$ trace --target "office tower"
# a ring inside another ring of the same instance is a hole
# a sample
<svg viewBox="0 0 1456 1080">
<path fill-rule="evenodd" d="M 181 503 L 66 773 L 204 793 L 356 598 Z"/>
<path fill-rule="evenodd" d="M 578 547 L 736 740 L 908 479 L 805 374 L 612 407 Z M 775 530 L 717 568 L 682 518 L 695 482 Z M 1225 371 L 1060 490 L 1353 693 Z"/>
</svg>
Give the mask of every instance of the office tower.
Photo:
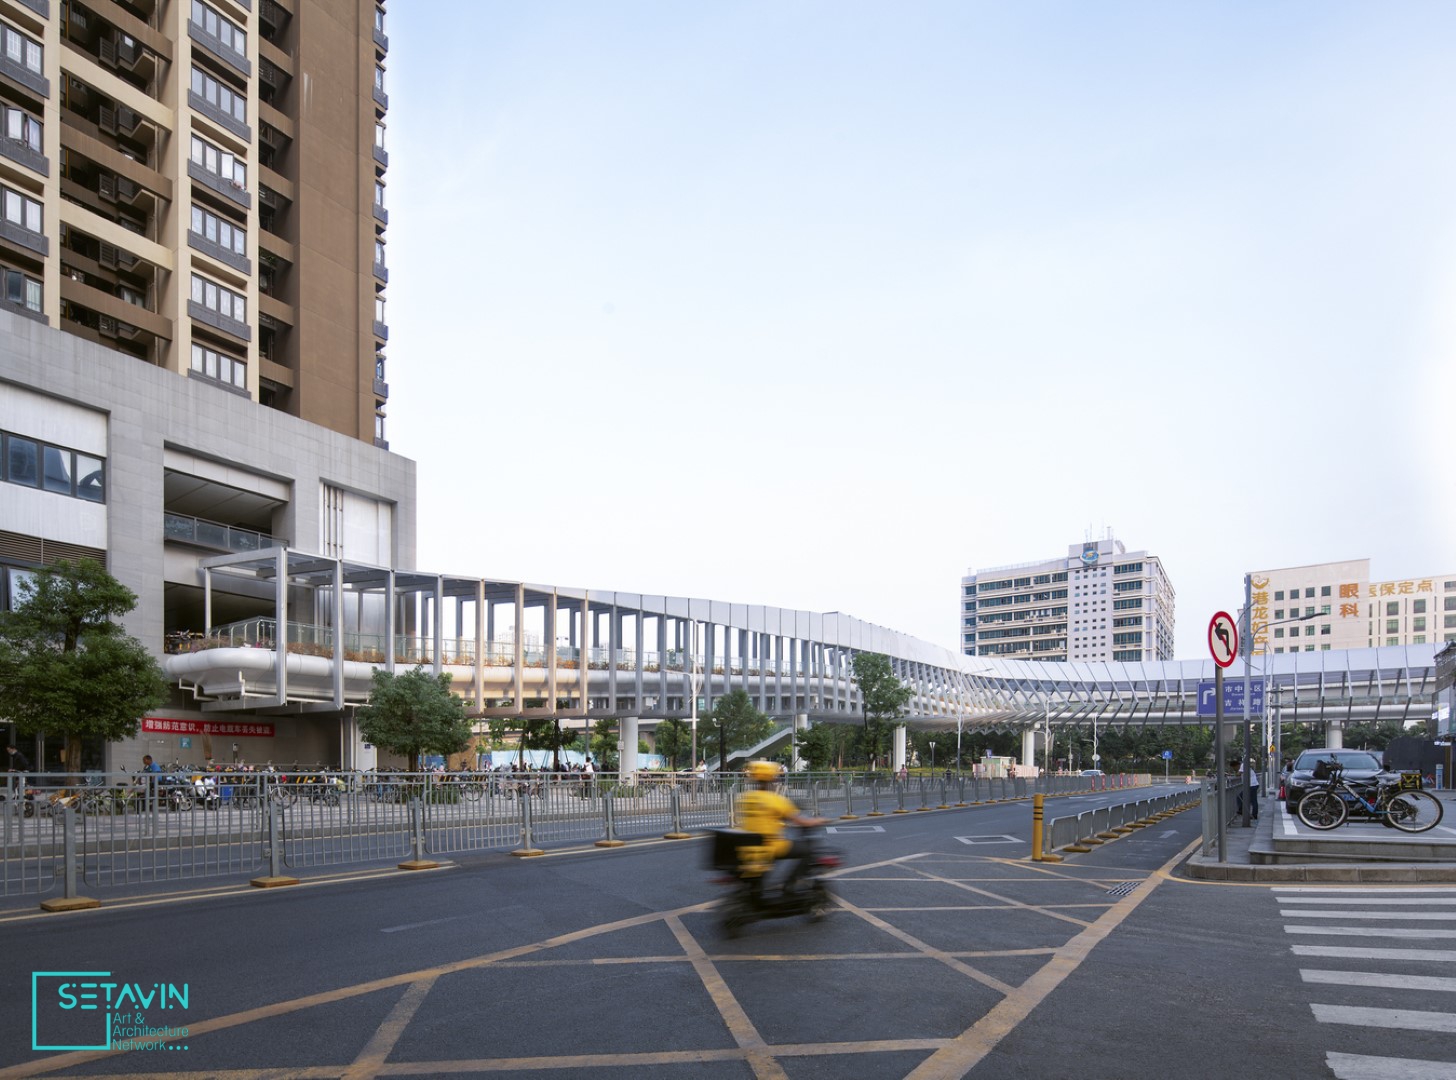
<svg viewBox="0 0 1456 1080">
<path fill-rule="evenodd" d="M 1111 537 L 1069 545 L 1065 557 L 969 571 L 961 585 L 961 649 L 964 654 L 1040 660 L 1143 661 L 1173 659 L 1176 593 L 1158 558 L 1146 552 L 1127 552 L 1123 543 Z"/>
</svg>

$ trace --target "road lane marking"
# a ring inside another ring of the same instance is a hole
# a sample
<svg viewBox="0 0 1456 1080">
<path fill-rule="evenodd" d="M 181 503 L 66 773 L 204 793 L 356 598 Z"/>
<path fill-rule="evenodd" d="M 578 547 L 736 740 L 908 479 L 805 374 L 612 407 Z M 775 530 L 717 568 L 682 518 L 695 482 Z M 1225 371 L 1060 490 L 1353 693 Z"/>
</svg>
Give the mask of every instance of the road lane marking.
<svg viewBox="0 0 1456 1080">
<path fill-rule="evenodd" d="M 1372 960 L 1384 960 L 1456 963 L 1456 951 L 1444 950 L 1340 947 L 1336 946 L 1305 946 L 1295 945 L 1290 949 L 1294 955 L 1315 957 Z"/>
<path fill-rule="evenodd" d="M 384 1064 L 435 984 L 437 978 L 427 978 L 411 984 L 350 1066 L 341 1075 L 340 1080 L 368 1080 L 378 1074 L 379 1067 Z"/>
<path fill-rule="evenodd" d="M 703 986 L 739 1048 L 747 1052 L 747 1060 L 759 1080 L 788 1080 L 787 1074 L 779 1063 L 767 1050 L 766 1043 L 713 962 L 676 915 L 669 915 L 664 921 L 695 969 Z"/>
<path fill-rule="evenodd" d="M 1311 1008 L 1319 1022 L 1390 1029 L 1414 1030 L 1456 1034 L 1456 1014 L 1440 1012 L 1317 1004 L 1312 1003 Z"/>
<path fill-rule="evenodd" d="M 1343 909 L 1331 910 L 1293 910 L 1281 911 L 1280 915 L 1286 918 L 1329 919 L 1370 919 L 1410 921 L 1456 921 L 1456 911 L 1441 912 L 1354 911 Z"/>
<path fill-rule="evenodd" d="M 947 1046 L 935 1052 L 908 1074 L 906 1080 L 944 1080 L 951 1077 L 963 1077 L 973 1069 L 1040 1004 L 1078 968 L 1096 946 L 1104 940 L 1153 894 L 1170 872 L 1202 844 L 1200 837 L 1190 843 L 1147 880 L 1147 887 L 1135 890 L 1059 950 L 1054 957 Z"/>
<path fill-rule="evenodd" d="M 1284 931 L 1289 934 L 1303 934 L 1327 936 L 1380 937 L 1428 940 L 1435 938 L 1445 939 L 1456 938 L 1456 930 L 1442 930 L 1423 928 L 1337 927 L 1284 925 Z"/>
<path fill-rule="evenodd" d="M 458 920 L 465 916 L 451 916 L 379 929 L 380 933 L 395 933 Z"/>
<path fill-rule="evenodd" d="M 1300 969 L 1301 978 L 1306 982 L 1358 987 L 1373 987 L 1444 992 L 1456 992 L 1456 977 L 1418 976 L 1375 972 L 1319 969 Z"/>
<path fill-rule="evenodd" d="M 1360 905 L 1411 906 L 1427 905 L 1434 906 L 1456 906 L 1456 892 L 1442 898 L 1432 898 L 1420 897 L 1410 898 L 1360 897 L 1357 901 Z M 1336 897 L 1295 897 L 1279 896 L 1275 898 L 1282 904 L 1329 904 L 1337 901 Z"/>
<path fill-rule="evenodd" d="M 1456 1062 L 1445 1062 L 1329 1052 L 1326 1056 L 1327 1064 L 1337 1080 L 1452 1080 L 1456 1075 Z"/>
</svg>

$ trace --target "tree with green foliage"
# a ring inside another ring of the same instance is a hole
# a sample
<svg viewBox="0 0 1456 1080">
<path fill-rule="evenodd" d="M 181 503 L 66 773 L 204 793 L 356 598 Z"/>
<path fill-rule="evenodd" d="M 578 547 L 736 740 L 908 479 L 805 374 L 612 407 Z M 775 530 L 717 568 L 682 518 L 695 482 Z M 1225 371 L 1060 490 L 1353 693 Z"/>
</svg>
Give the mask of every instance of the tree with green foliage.
<svg viewBox="0 0 1456 1080">
<path fill-rule="evenodd" d="M 729 758 L 735 750 L 751 746 L 765 738 L 772 732 L 774 725 L 772 719 L 758 710 L 745 690 L 738 687 L 716 701 L 711 715 L 712 722 L 704 736 L 704 756 L 718 757 L 720 771 L 729 769 Z"/>
<path fill-rule="evenodd" d="M 796 749 L 812 771 L 823 771 L 834 768 L 843 769 L 846 757 L 852 757 L 856 750 L 860 731 L 851 725 L 822 722 L 814 724 L 799 736 Z"/>
<path fill-rule="evenodd" d="M 598 772 L 617 770 L 619 765 L 618 744 L 619 740 L 615 730 L 615 722 L 609 718 L 601 718 L 593 725 L 593 735 L 591 741 L 591 752 L 594 759 L 594 766 Z"/>
<path fill-rule="evenodd" d="M 856 653 L 853 659 L 853 678 L 860 691 L 864 717 L 863 749 L 870 769 L 876 767 L 894 721 L 903 716 L 914 692 L 894 674 L 890 659 L 885 654 L 871 653 Z"/>
<path fill-rule="evenodd" d="M 685 721 L 672 718 L 667 718 L 658 723 L 654 733 L 656 752 L 667 758 L 669 768 L 676 770 L 686 760 L 691 767 L 692 739 L 691 726 Z"/>
<path fill-rule="evenodd" d="M 357 717 L 360 733 L 365 740 L 387 751 L 408 757 L 412 771 L 420 771 L 422 754 L 449 755 L 466 750 L 472 735 L 472 722 L 465 716 L 465 702 L 450 692 L 451 677 L 447 672 L 437 676 L 417 666 L 398 675 L 378 668 L 373 670 L 373 685 L 368 704 L 359 709 Z"/>
<path fill-rule="evenodd" d="M 15 723 L 19 735 L 54 734 L 64 737 L 63 766 L 70 773 L 81 772 L 82 740 L 89 738 L 113 741 L 135 735 L 145 712 L 165 703 L 169 686 L 155 658 L 113 620 L 134 609 L 138 598 L 94 560 L 83 559 L 75 563 L 60 561 L 41 569 L 19 586 L 20 603 L 0 617 L 0 715 Z"/>
</svg>

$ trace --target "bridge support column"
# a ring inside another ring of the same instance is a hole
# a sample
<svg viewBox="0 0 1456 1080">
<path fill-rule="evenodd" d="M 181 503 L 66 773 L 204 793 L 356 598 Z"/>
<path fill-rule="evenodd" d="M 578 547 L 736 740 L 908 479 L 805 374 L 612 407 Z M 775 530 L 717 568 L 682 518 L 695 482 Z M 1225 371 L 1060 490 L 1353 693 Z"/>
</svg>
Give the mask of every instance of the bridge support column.
<svg viewBox="0 0 1456 1080">
<path fill-rule="evenodd" d="M 638 768 L 639 717 L 624 717 L 619 719 L 619 773 L 623 783 L 632 783 Z"/>
<path fill-rule="evenodd" d="M 892 770 L 897 772 L 900 768 L 906 764 L 907 730 L 905 725 L 901 724 L 895 726 L 893 730 L 892 749 Z"/>
<path fill-rule="evenodd" d="M 1022 746 L 1021 755 L 1018 766 L 1036 765 L 1036 752 L 1037 734 L 1036 730 L 1030 728 L 1022 732 Z"/>
<path fill-rule="evenodd" d="M 807 714 L 795 714 L 792 719 L 793 729 L 791 759 L 789 767 L 791 771 L 799 771 L 806 767 L 804 760 L 799 756 L 798 748 L 802 743 L 803 737 L 809 727 L 809 722 Z"/>
<path fill-rule="evenodd" d="M 1343 721 L 1332 719 L 1327 722 L 1327 730 L 1326 747 L 1331 748 L 1343 748 Z"/>
</svg>

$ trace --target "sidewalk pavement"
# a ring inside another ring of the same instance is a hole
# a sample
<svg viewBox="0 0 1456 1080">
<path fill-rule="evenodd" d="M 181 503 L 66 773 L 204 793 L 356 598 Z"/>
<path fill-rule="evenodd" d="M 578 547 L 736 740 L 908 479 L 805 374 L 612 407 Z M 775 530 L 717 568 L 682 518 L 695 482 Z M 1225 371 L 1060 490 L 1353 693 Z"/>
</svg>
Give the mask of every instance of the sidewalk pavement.
<svg viewBox="0 0 1456 1080">
<path fill-rule="evenodd" d="M 1301 848 L 1329 846 L 1330 854 L 1280 852 L 1275 829 L 1283 831 L 1285 815 L 1282 803 L 1275 799 L 1261 798 L 1259 817 L 1245 829 L 1239 816 L 1226 829 L 1225 847 L 1226 861 L 1219 862 L 1216 842 L 1210 846 L 1210 854 L 1194 853 L 1182 867 L 1186 876 L 1204 880 L 1264 883 L 1290 882 L 1295 883 L 1456 883 L 1456 838 L 1447 828 L 1442 835 L 1390 836 L 1378 825 L 1354 824 L 1362 833 L 1352 834 L 1347 826 L 1321 834 L 1301 833 Z M 1372 838 L 1366 828 L 1379 829 L 1381 849 L 1390 849 L 1393 858 L 1372 859 L 1343 850 Z M 1449 793 L 1435 793 L 1446 804 L 1448 818 L 1454 808 Z M 1412 855 L 1411 861 L 1398 861 L 1402 848 Z"/>
</svg>

